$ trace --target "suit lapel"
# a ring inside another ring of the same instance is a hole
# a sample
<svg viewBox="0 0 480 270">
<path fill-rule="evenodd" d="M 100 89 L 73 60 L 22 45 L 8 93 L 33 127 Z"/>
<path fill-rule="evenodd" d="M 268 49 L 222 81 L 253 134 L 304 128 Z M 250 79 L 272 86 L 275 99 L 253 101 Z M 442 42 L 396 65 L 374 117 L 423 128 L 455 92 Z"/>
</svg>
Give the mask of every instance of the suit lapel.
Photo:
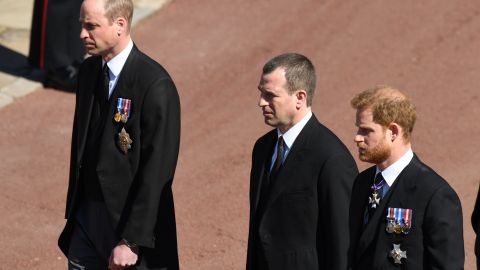
<svg viewBox="0 0 480 270">
<path fill-rule="evenodd" d="M 269 168 L 267 167 L 270 163 L 271 156 L 277 139 L 277 134 L 276 130 L 273 130 L 266 140 L 266 142 L 261 146 L 262 148 L 258 151 L 262 154 L 259 155 L 265 158 L 259 159 L 254 165 L 253 163 L 254 168 L 252 168 L 252 180 L 254 181 L 252 184 L 252 198 L 254 202 L 254 209 L 253 214 L 257 211 L 260 198 L 261 188 L 267 174 Z"/>
<path fill-rule="evenodd" d="M 368 171 L 364 172 L 357 179 L 355 183 L 359 187 L 355 187 L 355 198 L 352 197 L 351 212 L 350 220 L 351 224 L 351 236 L 352 242 L 357 240 L 357 244 L 353 243 L 357 249 L 354 254 L 359 254 L 363 249 L 359 250 L 358 247 L 359 239 L 364 232 L 364 228 L 365 212 L 368 206 L 368 198 L 371 193 L 371 185 L 374 178 L 375 172 L 375 167 L 371 167 Z"/>
<path fill-rule="evenodd" d="M 106 120 L 101 138 L 101 147 L 111 147 L 112 133 L 115 134 L 119 132 L 118 124 L 114 122 L 114 113 L 116 112 L 117 100 L 119 97 L 126 98 L 131 100 L 131 107 L 128 121 L 132 121 L 134 114 L 134 106 L 137 106 L 134 97 L 135 93 L 134 84 L 132 77 L 136 76 L 136 68 L 135 59 L 138 54 L 138 50 L 135 45 L 134 45 L 121 71 L 118 76 L 117 82 L 109 99 L 108 106 L 108 110 L 106 114 Z M 98 164 L 97 170 L 102 171 L 107 170 L 110 165 L 110 160 L 106 158 L 105 160 L 101 154 Z M 100 178 L 101 182 L 103 179 L 101 176 Z"/>
<path fill-rule="evenodd" d="M 268 199 L 266 209 L 268 209 L 269 205 L 279 196 L 288 184 L 287 182 L 295 177 L 288 177 L 292 174 L 295 174 L 295 172 L 299 167 L 302 162 L 304 152 L 309 150 L 308 143 L 309 145 L 309 139 L 314 128 L 314 126 L 318 121 L 313 114 L 312 116 L 300 133 L 293 144 L 286 159 L 277 175 L 277 178 L 274 183 L 271 187 L 270 195 Z"/>
<path fill-rule="evenodd" d="M 82 161 L 88 131 L 94 102 L 94 94 L 100 77 L 101 71 L 101 64 L 102 62 L 99 56 L 92 66 L 93 66 L 91 74 L 87 74 L 87 76 L 91 76 L 92 79 L 88 80 L 82 80 L 85 84 L 79 90 L 77 94 L 78 96 L 77 107 L 78 111 L 76 116 L 78 121 L 77 134 L 78 132 L 77 143 L 78 147 L 77 158 L 77 162 L 81 163 Z"/>
<path fill-rule="evenodd" d="M 134 45 L 120 73 L 115 87 L 110 98 L 110 105 L 109 112 L 115 111 L 116 101 L 118 97 L 123 97 L 130 96 L 134 93 L 133 84 L 131 79 L 135 72 L 134 65 L 135 59 L 138 53 L 138 50 L 135 45 Z"/>
</svg>

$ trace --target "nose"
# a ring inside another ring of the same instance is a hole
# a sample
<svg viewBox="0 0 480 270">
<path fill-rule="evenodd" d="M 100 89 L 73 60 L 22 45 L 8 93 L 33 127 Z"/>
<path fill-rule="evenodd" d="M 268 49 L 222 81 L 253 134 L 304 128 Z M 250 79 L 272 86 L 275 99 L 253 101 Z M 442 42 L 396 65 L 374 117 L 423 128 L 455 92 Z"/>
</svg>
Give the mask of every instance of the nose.
<svg viewBox="0 0 480 270">
<path fill-rule="evenodd" d="M 363 142 L 363 136 L 361 136 L 361 135 L 357 133 L 354 138 L 354 142 L 359 143 L 359 142 Z"/>
<path fill-rule="evenodd" d="M 88 37 L 88 31 L 83 27 L 82 26 L 80 33 L 80 39 L 84 39 Z"/>
<path fill-rule="evenodd" d="M 258 102 L 258 106 L 260 107 L 264 107 L 268 105 L 268 102 L 263 98 L 263 94 L 262 96 L 261 94 Z"/>
</svg>

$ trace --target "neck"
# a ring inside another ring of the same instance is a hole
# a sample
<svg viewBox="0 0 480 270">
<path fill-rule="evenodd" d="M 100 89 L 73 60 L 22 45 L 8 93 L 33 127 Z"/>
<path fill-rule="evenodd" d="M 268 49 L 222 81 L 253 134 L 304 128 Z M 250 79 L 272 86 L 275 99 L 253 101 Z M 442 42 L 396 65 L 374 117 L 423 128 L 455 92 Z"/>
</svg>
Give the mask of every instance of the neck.
<svg viewBox="0 0 480 270">
<path fill-rule="evenodd" d="M 130 35 L 127 35 L 127 36 L 120 38 L 118 42 L 107 55 L 103 56 L 103 60 L 106 62 L 110 61 L 113 58 L 119 54 L 128 46 L 130 39 Z"/>
<path fill-rule="evenodd" d="M 401 142 L 400 144 L 395 146 L 391 148 L 391 153 L 389 157 L 383 162 L 379 164 L 376 164 L 381 171 L 382 169 L 382 171 L 390 166 L 400 159 L 410 148 L 411 150 L 411 143 L 405 143 Z"/>
<path fill-rule="evenodd" d="M 306 107 L 299 109 L 292 119 L 289 125 L 287 126 L 278 127 L 278 128 L 282 134 L 286 133 L 288 130 L 298 123 L 305 117 L 307 113 L 311 111 L 311 108 L 309 107 Z"/>
</svg>

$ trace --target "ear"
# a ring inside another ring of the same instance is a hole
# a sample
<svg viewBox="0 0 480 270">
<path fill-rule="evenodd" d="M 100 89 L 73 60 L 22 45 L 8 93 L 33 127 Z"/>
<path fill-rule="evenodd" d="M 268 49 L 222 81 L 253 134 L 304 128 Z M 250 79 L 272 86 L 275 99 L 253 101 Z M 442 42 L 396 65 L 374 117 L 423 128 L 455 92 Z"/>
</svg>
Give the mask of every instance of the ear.
<svg viewBox="0 0 480 270">
<path fill-rule="evenodd" d="M 297 90 L 295 94 L 297 99 L 296 104 L 297 109 L 299 109 L 303 106 L 306 106 L 307 102 L 307 92 L 305 90 L 301 89 L 299 90 Z"/>
<path fill-rule="evenodd" d="M 119 36 L 127 31 L 127 27 L 128 23 L 126 19 L 122 17 L 118 17 L 115 22 L 117 33 L 118 37 Z"/>
<path fill-rule="evenodd" d="M 388 126 L 388 134 L 389 132 L 391 142 L 393 142 L 399 138 L 401 138 L 402 134 L 402 127 L 396 123 L 394 122 Z"/>
</svg>

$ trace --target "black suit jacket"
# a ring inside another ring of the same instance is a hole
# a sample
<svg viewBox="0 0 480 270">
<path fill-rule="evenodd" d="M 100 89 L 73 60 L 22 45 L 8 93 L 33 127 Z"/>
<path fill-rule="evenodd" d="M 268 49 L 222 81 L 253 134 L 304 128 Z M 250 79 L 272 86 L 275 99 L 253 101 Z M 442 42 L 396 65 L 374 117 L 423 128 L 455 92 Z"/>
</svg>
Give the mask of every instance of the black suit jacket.
<svg viewBox="0 0 480 270">
<path fill-rule="evenodd" d="M 140 246 L 141 261 L 139 269 L 155 269 L 165 267 L 169 269 L 178 269 L 178 262 L 173 198 L 171 188 L 178 156 L 180 131 L 180 110 L 179 97 L 173 81 L 163 67 L 141 52 L 134 46 L 120 74 L 115 88 L 110 98 L 109 107 L 104 127 L 100 137 L 98 161 L 96 170 L 107 209 L 118 236 Z M 79 81 L 72 137 L 70 172 L 66 211 L 67 225 L 59 240 L 59 244 L 64 253 L 68 254 L 71 225 L 78 202 L 79 186 L 79 174 L 82 166 L 89 124 L 93 105 L 95 88 L 101 78 L 102 61 L 100 57 L 90 57 L 84 61 L 79 73 Z M 118 97 L 131 99 L 130 117 L 125 125 L 113 121 Z M 118 135 L 123 126 L 133 141 L 127 154 L 123 153 L 117 145 Z"/>
<path fill-rule="evenodd" d="M 461 205 L 458 196 L 445 180 L 414 156 L 408 166 L 403 170 L 380 203 L 375 213 L 364 229 L 363 223 L 375 172 L 375 165 L 359 174 L 355 182 L 352 193 L 350 218 L 351 250 L 350 266 L 354 269 L 370 270 L 381 269 L 440 269 L 451 270 L 464 269 L 464 249 Z M 391 234 L 386 232 L 388 207 L 397 208 L 412 209 L 412 226 L 408 234 Z M 407 258 L 402 260 L 402 265 L 395 265 L 388 255 L 393 248 L 393 243 L 400 244 L 400 249 L 406 251 Z"/>
<path fill-rule="evenodd" d="M 480 269 L 480 236 L 479 238 L 480 232 L 480 187 L 479 185 L 479 190 L 477 194 L 477 198 L 476 201 L 472 215 L 471 220 L 473 228 L 476 234 L 475 249 L 474 247 L 476 257 L 477 259 L 477 269 Z"/>
<path fill-rule="evenodd" d="M 348 150 L 340 140 L 329 130 L 318 122 L 315 116 L 312 116 L 295 141 L 276 179 L 261 215 L 257 214 L 260 197 L 260 188 L 277 140 L 277 131 L 273 130 L 259 139 L 253 149 L 250 185 L 250 225 L 247 260 L 247 269 L 255 269 L 254 252 L 258 246 L 262 249 L 270 270 L 310 270 L 323 269 L 334 270 L 347 268 L 348 230 L 348 211 L 350 194 L 354 179 L 358 172 L 355 162 Z"/>
</svg>

